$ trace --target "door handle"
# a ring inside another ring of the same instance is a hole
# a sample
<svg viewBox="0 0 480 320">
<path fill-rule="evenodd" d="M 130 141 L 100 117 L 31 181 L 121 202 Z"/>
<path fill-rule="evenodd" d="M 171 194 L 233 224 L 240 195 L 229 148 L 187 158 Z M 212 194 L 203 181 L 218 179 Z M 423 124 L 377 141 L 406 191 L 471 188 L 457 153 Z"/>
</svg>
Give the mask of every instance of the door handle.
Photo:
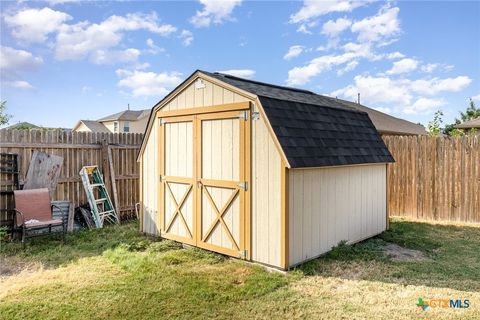
<svg viewBox="0 0 480 320">
<path fill-rule="evenodd" d="M 201 188 L 202 184 L 201 180 L 197 180 L 197 188 Z"/>
</svg>

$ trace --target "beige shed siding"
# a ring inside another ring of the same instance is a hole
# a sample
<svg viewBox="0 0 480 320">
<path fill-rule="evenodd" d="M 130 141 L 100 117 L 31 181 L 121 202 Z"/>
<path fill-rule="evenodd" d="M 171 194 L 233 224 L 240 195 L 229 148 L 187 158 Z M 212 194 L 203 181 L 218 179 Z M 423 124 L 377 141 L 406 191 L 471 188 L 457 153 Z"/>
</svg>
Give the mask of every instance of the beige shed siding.
<svg viewBox="0 0 480 320">
<path fill-rule="evenodd" d="M 251 231 L 252 235 L 251 252 L 252 260 L 266 264 L 280 267 L 280 248 L 281 210 L 280 206 L 281 196 L 280 190 L 281 186 L 280 175 L 281 159 L 279 153 L 263 119 L 252 121 L 252 153 L 251 168 L 252 172 L 251 187 Z M 164 111 L 177 110 L 181 109 L 217 105 L 229 103 L 251 101 L 246 97 L 217 85 L 207 80 L 203 80 L 205 85 L 204 89 L 195 89 L 194 82 L 183 90 L 160 110 Z M 155 234 L 157 220 L 157 181 L 158 177 L 157 166 L 158 145 L 157 140 L 158 133 L 156 121 L 149 135 L 144 139 L 148 139 L 143 158 L 144 172 L 143 184 L 144 188 L 144 232 Z"/>
<path fill-rule="evenodd" d="M 143 164 L 142 162 L 143 170 L 142 174 L 143 192 L 142 194 L 143 198 L 143 232 L 156 235 L 158 231 L 157 225 L 158 221 L 158 176 L 158 121 L 155 121 L 149 136 L 142 158 Z"/>
<path fill-rule="evenodd" d="M 373 164 L 367 165 L 350 166 L 327 168 L 303 169 L 289 170 L 289 253 L 289 264 L 292 266 L 320 255 L 326 252 L 343 240 L 354 242 L 379 234 L 386 229 L 386 164 Z"/>
<path fill-rule="evenodd" d="M 207 80 L 203 80 L 205 87 L 201 89 L 195 89 L 195 81 L 183 90 L 161 109 L 163 111 L 167 111 L 208 106 L 224 104 L 229 103 L 250 101 L 245 97 L 215 84 Z"/>
<path fill-rule="evenodd" d="M 252 200 L 252 224 L 251 228 L 252 236 L 252 260 L 274 266 L 281 267 L 280 262 L 281 256 L 280 249 L 281 241 L 280 237 L 281 227 L 281 158 L 266 125 L 263 118 L 252 122 L 252 190 L 251 194 Z"/>
</svg>

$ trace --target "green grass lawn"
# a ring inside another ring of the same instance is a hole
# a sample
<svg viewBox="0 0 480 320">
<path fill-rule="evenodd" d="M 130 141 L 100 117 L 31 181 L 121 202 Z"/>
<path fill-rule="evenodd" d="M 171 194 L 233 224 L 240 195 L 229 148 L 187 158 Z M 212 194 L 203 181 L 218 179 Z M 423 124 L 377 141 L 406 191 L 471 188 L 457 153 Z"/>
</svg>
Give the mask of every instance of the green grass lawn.
<svg viewBox="0 0 480 320">
<path fill-rule="evenodd" d="M 106 319 L 159 319 L 163 318 L 196 319 L 211 317 L 240 319 L 310 318 L 407 319 L 415 318 L 448 319 L 480 319 L 480 226 L 451 226 L 393 220 L 389 231 L 380 236 L 352 246 L 340 245 L 324 257 L 309 262 L 285 274 L 267 271 L 261 267 L 197 249 L 184 249 L 174 242 L 145 237 L 137 232 L 137 225 L 133 223 L 91 231 L 82 231 L 70 236 L 66 245 L 54 237 L 37 238 L 23 251 L 19 243 L 2 243 L 0 248 L 2 273 L 0 277 L 0 319 Z M 420 261 L 395 261 L 385 256 L 382 249 L 387 242 L 422 251 L 428 258 Z M 415 306 L 419 297 L 424 299 L 437 298 L 470 299 L 469 309 L 432 308 L 424 312 Z"/>
</svg>

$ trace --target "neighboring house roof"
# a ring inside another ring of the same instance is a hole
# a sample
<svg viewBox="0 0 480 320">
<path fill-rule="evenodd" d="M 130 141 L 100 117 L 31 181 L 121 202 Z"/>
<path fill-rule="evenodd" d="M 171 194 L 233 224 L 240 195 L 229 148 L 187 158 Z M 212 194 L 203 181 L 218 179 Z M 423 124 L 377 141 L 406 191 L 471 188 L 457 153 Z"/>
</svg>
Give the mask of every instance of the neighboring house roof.
<svg viewBox="0 0 480 320">
<path fill-rule="evenodd" d="M 102 118 L 97 120 L 97 121 L 101 122 L 110 121 L 132 121 L 139 120 L 149 115 L 150 111 L 149 109 L 147 110 L 127 110 L 116 113 Z"/>
<path fill-rule="evenodd" d="M 422 125 L 413 123 L 409 121 L 391 116 L 382 112 L 376 110 L 357 103 L 340 99 L 335 99 L 340 103 L 353 108 L 358 109 L 356 110 L 367 112 L 370 118 L 378 131 L 382 134 L 412 135 L 427 135 L 428 133 Z"/>
<path fill-rule="evenodd" d="M 101 123 L 97 121 L 89 120 L 80 120 L 74 128 L 74 130 L 82 123 L 90 130 L 93 132 L 110 132 L 106 126 Z"/>
<path fill-rule="evenodd" d="M 480 128 L 480 118 L 476 118 L 476 119 L 469 120 L 462 123 L 454 126 L 455 128 L 462 129 L 479 128 Z"/>
<path fill-rule="evenodd" d="M 393 158 L 378 133 L 367 113 L 341 105 L 334 99 L 318 95 L 309 91 L 268 84 L 217 73 L 201 72 L 258 96 L 268 119 L 291 167 L 315 167 L 367 163 L 375 163 L 394 162 Z"/>
</svg>

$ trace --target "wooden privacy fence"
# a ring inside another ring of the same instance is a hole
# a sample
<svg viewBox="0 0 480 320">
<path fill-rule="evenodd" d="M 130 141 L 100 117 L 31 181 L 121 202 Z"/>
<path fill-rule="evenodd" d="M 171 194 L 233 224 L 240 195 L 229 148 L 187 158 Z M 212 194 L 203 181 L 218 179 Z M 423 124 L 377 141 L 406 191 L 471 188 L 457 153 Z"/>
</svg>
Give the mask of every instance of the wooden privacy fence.
<svg viewBox="0 0 480 320">
<path fill-rule="evenodd" d="M 46 153 L 63 157 L 64 159 L 56 189 L 51 200 L 69 200 L 76 206 L 87 203 L 85 192 L 79 174 L 80 169 L 87 165 L 98 165 L 100 169 L 106 176 L 106 180 L 110 178 L 109 170 L 113 167 L 118 200 L 117 206 L 123 218 L 134 215 L 135 205 L 139 200 L 139 167 L 135 160 L 143 138 L 143 134 L 123 133 L 115 134 L 109 133 L 74 132 L 60 131 L 26 130 L 11 130 L 1 129 L 0 134 L 0 153 L 14 153 L 18 155 L 20 186 L 24 183 L 29 166 L 33 151 L 38 150 Z M 12 199 L 2 195 L 0 205 L 1 209 L 6 209 Z M 10 219 L 3 210 L 0 220 L 4 221 Z M 110 151 L 111 160 L 111 166 L 107 159 Z M 9 182 L 1 181 L 2 188 Z"/>
<path fill-rule="evenodd" d="M 388 171 L 389 212 L 391 216 L 399 216 L 427 220 L 447 221 L 480 222 L 480 145 L 478 136 L 448 137 L 408 136 L 384 136 L 383 138 L 388 148 L 396 160 L 396 164 L 390 164 Z"/>
</svg>

